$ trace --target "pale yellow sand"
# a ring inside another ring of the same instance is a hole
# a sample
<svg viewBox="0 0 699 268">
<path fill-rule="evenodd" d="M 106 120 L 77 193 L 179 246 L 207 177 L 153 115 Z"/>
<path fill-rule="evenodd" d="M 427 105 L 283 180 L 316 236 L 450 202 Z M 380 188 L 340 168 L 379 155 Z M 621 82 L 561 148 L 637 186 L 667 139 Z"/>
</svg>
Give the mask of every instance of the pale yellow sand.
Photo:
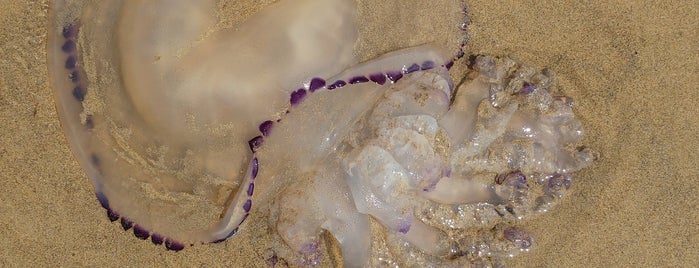
<svg viewBox="0 0 699 268">
<path fill-rule="evenodd" d="M 599 153 L 599 160 L 577 176 L 573 194 L 551 212 L 524 224 L 537 235 L 536 249 L 509 262 L 516 267 L 699 267 L 699 131 L 699 1 L 664 1 L 651 4 L 647 1 L 607 1 L 612 3 L 569 1 L 554 3 L 539 1 L 470 1 L 472 43 L 466 48 L 473 53 L 514 55 L 530 65 L 551 67 L 558 75 L 558 83 L 578 104 L 576 110 L 586 129 L 585 143 Z M 124 233 L 118 224 L 109 223 L 94 197 L 91 185 L 70 152 L 59 124 L 48 82 L 45 56 L 47 1 L 0 0 L 0 195 L 0 267 L 53 266 L 246 266 L 261 265 L 262 255 L 255 247 L 261 241 L 245 232 L 225 244 L 193 247 L 178 253 L 168 252 Z"/>
</svg>

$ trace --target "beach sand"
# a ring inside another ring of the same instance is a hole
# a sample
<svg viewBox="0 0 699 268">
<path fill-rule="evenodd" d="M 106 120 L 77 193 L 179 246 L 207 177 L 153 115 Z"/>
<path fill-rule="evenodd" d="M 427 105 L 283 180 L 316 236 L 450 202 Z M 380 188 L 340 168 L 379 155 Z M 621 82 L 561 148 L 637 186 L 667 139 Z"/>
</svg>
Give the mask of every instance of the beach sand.
<svg viewBox="0 0 699 268">
<path fill-rule="evenodd" d="M 699 1 L 665 1 L 653 4 L 648 1 L 558 1 L 554 3 L 539 1 L 469 1 L 472 24 L 467 53 L 515 56 L 528 65 L 550 68 L 555 71 L 559 87 L 576 101 L 575 111 L 585 127 L 584 143 L 598 153 L 598 161 L 577 174 L 572 194 L 552 211 L 522 224 L 536 235 L 536 245 L 532 251 L 510 260 L 511 267 L 699 267 L 699 105 Z M 87 266 L 117 266 L 252 267 L 264 265 L 262 253 L 256 248 L 257 240 L 245 231 L 223 244 L 192 247 L 177 253 L 167 251 L 123 232 L 118 224 L 109 222 L 95 198 L 89 181 L 73 156 L 61 129 L 48 81 L 46 54 L 47 1 L 0 0 L 0 127 L 0 267 Z"/>
</svg>

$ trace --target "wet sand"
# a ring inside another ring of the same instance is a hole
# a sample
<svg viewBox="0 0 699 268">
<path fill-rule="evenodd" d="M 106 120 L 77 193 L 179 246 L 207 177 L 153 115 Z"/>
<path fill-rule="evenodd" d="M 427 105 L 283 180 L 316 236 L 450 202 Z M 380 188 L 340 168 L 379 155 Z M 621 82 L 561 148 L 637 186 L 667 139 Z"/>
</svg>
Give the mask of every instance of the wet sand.
<svg viewBox="0 0 699 268">
<path fill-rule="evenodd" d="M 598 153 L 598 161 L 577 174 L 572 194 L 551 212 L 523 223 L 537 238 L 535 250 L 510 260 L 513 267 L 699 267 L 699 162 L 699 53 L 699 2 L 681 1 L 651 5 L 647 1 L 603 3 L 543 3 L 536 1 L 470 1 L 471 19 L 471 40 L 466 53 L 512 55 L 533 66 L 548 67 L 556 72 L 558 86 L 577 101 L 576 111 L 586 129 L 584 143 Z M 221 266 L 252 267 L 262 265 L 263 253 L 255 249 L 258 239 L 245 232 L 223 244 L 192 247 L 176 254 L 124 233 L 118 224 L 110 223 L 95 198 L 87 177 L 72 156 L 59 124 L 47 78 L 46 53 L 47 1 L 40 2 L 0 0 L 0 74 L 0 233 L 0 267 L 51 266 Z"/>
</svg>

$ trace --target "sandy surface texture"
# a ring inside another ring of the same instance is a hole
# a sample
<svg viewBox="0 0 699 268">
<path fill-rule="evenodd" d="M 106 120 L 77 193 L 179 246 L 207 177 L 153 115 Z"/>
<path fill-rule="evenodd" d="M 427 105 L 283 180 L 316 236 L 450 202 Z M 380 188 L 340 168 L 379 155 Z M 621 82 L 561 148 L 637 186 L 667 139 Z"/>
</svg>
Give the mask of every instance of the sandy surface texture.
<svg viewBox="0 0 699 268">
<path fill-rule="evenodd" d="M 699 260 L 699 105 L 699 2 L 695 1 L 495 1 L 470 1 L 471 41 L 466 48 L 468 54 L 514 55 L 526 64 L 553 69 L 562 92 L 576 100 L 576 111 L 586 130 L 584 143 L 598 153 L 598 161 L 577 175 L 572 194 L 551 212 L 523 224 L 536 235 L 537 243 L 534 250 L 510 261 L 512 267 L 698 267 Z M 119 225 L 110 223 L 95 198 L 90 183 L 71 153 L 60 126 L 48 80 L 46 61 L 46 34 L 48 1 L 0 0 L 0 129 L 0 267 L 105 266 L 264 267 L 263 254 L 257 247 L 258 238 L 244 232 L 225 243 L 209 246 L 197 246 L 178 253 L 173 253 L 124 233 Z"/>
</svg>

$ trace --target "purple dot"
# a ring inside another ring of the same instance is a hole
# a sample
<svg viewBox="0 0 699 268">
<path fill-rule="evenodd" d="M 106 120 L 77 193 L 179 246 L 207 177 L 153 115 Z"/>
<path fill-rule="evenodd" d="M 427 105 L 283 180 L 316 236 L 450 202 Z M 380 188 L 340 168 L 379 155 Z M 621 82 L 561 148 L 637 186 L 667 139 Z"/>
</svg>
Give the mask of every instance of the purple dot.
<svg viewBox="0 0 699 268">
<path fill-rule="evenodd" d="M 249 199 L 248 198 L 243 206 L 244 210 L 247 212 L 249 212 L 251 208 L 252 203 L 253 202 Z"/>
<path fill-rule="evenodd" d="M 312 242 L 304 245 L 303 245 L 300 251 L 305 254 L 309 254 L 317 252 L 319 250 L 319 246 L 318 243 Z"/>
<path fill-rule="evenodd" d="M 263 135 L 264 136 L 269 136 L 269 134 L 273 125 L 273 121 L 269 120 L 267 120 L 259 125 L 259 130 Z"/>
<path fill-rule="evenodd" d="M 502 184 L 515 187 L 517 189 L 527 189 L 529 188 L 526 177 L 520 170 L 516 170 L 509 173 L 496 176 L 495 181 L 498 184 Z"/>
<path fill-rule="evenodd" d="M 254 183 L 250 183 L 248 187 L 247 194 L 248 196 L 252 196 L 254 192 Z"/>
<path fill-rule="evenodd" d="M 147 239 L 150 235 L 149 232 L 139 225 L 135 225 L 133 228 L 134 236 L 135 236 L 140 239 L 143 240 Z"/>
<path fill-rule="evenodd" d="M 390 71 L 386 73 L 387 78 L 393 82 L 395 83 L 396 82 L 403 77 L 403 74 L 399 72 L 395 71 Z"/>
<path fill-rule="evenodd" d="M 66 69 L 71 69 L 75 68 L 76 64 L 76 60 L 74 56 L 71 55 L 66 59 L 65 66 Z"/>
<path fill-rule="evenodd" d="M 369 77 L 370 80 L 380 85 L 381 85 L 385 84 L 386 80 L 386 76 L 384 74 L 380 73 L 375 73 L 377 74 L 371 74 Z"/>
<path fill-rule="evenodd" d="M 62 49 L 63 51 L 67 53 L 70 53 L 74 51 L 76 47 L 75 42 L 71 40 L 68 40 L 63 44 Z"/>
<path fill-rule="evenodd" d="M 369 81 L 369 79 L 364 76 L 357 76 L 350 78 L 348 81 L 349 85 L 350 84 L 364 83 Z"/>
<path fill-rule="evenodd" d="M 527 95 L 533 93 L 537 90 L 536 86 L 526 82 L 525 83 L 524 81 L 523 86 L 519 91 L 519 93 L 523 95 Z"/>
<path fill-rule="evenodd" d="M 516 247 L 523 250 L 531 247 L 533 243 L 533 239 L 530 234 L 529 234 L 523 230 L 511 227 L 503 231 L 504 237 L 508 240 L 514 243 Z"/>
<path fill-rule="evenodd" d="M 250 149 L 253 153 L 257 151 L 262 144 L 263 142 L 263 137 L 261 136 L 257 136 L 252 139 L 248 141 L 248 142 Z"/>
<path fill-rule="evenodd" d="M 107 209 L 107 215 L 110 221 L 113 222 L 119 219 L 120 218 L 119 214 L 110 209 Z"/>
<path fill-rule="evenodd" d="M 428 61 L 430 60 L 423 62 L 424 63 L 420 66 L 421 70 L 427 70 L 431 69 L 435 67 L 435 63 L 432 61 Z"/>
<path fill-rule="evenodd" d="M 409 221 L 408 220 L 404 220 L 399 226 L 398 231 L 399 232 L 403 234 L 406 234 L 410 229 L 411 225 Z"/>
<path fill-rule="evenodd" d="M 177 242 L 168 238 L 169 239 L 165 239 L 165 245 L 168 250 L 177 251 L 184 249 L 184 244 Z"/>
<path fill-rule="evenodd" d="M 73 25 L 68 25 L 64 27 L 62 33 L 64 38 L 69 39 L 67 38 L 72 38 L 77 36 L 77 27 L 76 27 Z"/>
<path fill-rule="evenodd" d="M 465 54 L 463 51 L 464 50 L 459 50 L 459 51 L 456 56 L 456 58 L 457 60 L 462 58 Z"/>
<path fill-rule="evenodd" d="M 412 73 L 413 72 L 418 71 L 420 70 L 420 66 L 416 64 L 412 64 L 412 65 L 408 67 L 405 71 L 406 74 Z"/>
<path fill-rule="evenodd" d="M 161 245 L 164 241 L 163 236 L 155 233 L 154 232 L 151 236 L 151 240 L 153 244 L 157 245 Z"/>
<path fill-rule="evenodd" d="M 306 91 L 305 89 L 301 88 L 296 91 L 292 92 L 290 98 L 290 103 L 292 106 L 296 105 L 302 101 L 305 97 L 307 92 Z"/>
<path fill-rule="evenodd" d="M 450 61 L 446 64 L 445 65 L 446 69 L 450 69 L 454 64 L 454 62 L 452 61 Z"/>
<path fill-rule="evenodd" d="M 341 80 L 337 80 L 332 84 L 328 86 L 327 87 L 328 90 L 331 90 L 336 88 L 340 88 L 346 85 L 347 83 L 345 81 Z"/>
<path fill-rule="evenodd" d="M 86 93 L 83 87 L 78 86 L 73 89 L 72 94 L 76 100 L 80 101 L 80 102 L 84 101 L 84 100 Z"/>
<path fill-rule="evenodd" d="M 279 262 L 279 258 L 273 250 L 269 249 L 267 250 L 270 251 L 269 257 L 268 256 L 265 260 L 268 266 L 275 267 L 278 262 Z"/>
<path fill-rule="evenodd" d="M 326 85 L 326 81 L 320 78 L 314 78 L 310 81 L 309 90 L 311 92 L 313 92 L 325 86 Z"/>
<path fill-rule="evenodd" d="M 556 174 L 548 180 L 547 184 L 546 182 L 545 192 L 550 195 L 559 198 L 563 196 L 566 190 L 570 188 L 572 184 L 572 179 L 573 179 L 571 174 L 566 173 L 564 174 Z"/>
<path fill-rule="evenodd" d="M 257 177 L 259 168 L 259 164 L 258 159 L 257 157 L 253 157 L 251 165 L 252 165 L 251 172 L 251 178 L 254 179 Z"/>
<path fill-rule="evenodd" d="M 122 217 L 120 222 L 123 229 L 126 230 L 130 229 L 133 226 L 133 222 L 130 220 L 124 217 Z"/>
</svg>

